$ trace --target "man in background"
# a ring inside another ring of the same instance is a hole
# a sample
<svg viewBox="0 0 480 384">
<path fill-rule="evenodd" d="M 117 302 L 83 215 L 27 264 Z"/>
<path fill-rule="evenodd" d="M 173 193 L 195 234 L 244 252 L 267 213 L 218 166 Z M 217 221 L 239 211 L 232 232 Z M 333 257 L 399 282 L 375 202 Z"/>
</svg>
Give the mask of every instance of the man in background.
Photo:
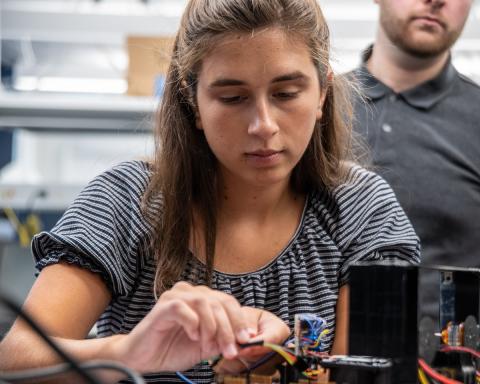
<svg viewBox="0 0 480 384">
<path fill-rule="evenodd" d="M 480 267 L 480 88 L 473 81 L 458 73 L 451 63 L 450 49 L 461 34 L 474 0 L 375 0 L 380 10 L 379 26 L 374 44 L 365 51 L 362 65 L 351 74 L 358 81 L 366 100 L 356 99 L 356 132 L 367 142 L 371 166 L 391 184 L 422 242 L 422 263 L 433 264 Z M 438 314 L 438 286 L 439 272 L 426 276 L 427 281 L 421 281 L 421 312 L 434 316 Z"/>
</svg>

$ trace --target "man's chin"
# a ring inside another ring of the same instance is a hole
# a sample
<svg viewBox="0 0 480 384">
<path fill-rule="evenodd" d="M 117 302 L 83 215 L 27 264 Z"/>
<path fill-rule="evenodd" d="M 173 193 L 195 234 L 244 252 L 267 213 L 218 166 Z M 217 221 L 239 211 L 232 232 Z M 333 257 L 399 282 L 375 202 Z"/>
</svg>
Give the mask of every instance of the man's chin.
<svg viewBox="0 0 480 384">
<path fill-rule="evenodd" d="M 414 42 L 403 42 L 400 46 L 403 50 L 412 56 L 425 59 L 437 57 L 437 56 L 441 55 L 450 49 L 451 44 L 446 43 L 445 41 L 441 41 L 429 39 L 424 39 L 422 40 L 418 40 Z"/>
<path fill-rule="evenodd" d="M 413 34 L 405 34 L 401 37 L 397 39 L 396 45 L 400 47 L 402 50 L 415 57 L 422 58 L 433 58 L 443 54 L 444 53 L 449 50 L 454 43 L 456 39 L 455 37 L 448 34 L 442 34 L 442 35 L 419 31 L 417 31 Z"/>
</svg>

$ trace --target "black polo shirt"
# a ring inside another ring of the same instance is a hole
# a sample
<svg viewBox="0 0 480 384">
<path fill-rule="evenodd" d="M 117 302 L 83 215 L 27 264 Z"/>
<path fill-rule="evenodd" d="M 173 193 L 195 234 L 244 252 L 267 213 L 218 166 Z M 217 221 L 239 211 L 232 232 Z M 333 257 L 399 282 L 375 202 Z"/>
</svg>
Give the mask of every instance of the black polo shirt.
<svg viewBox="0 0 480 384">
<path fill-rule="evenodd" d="M 390 183 L 422 242 L 422 263 L 480 267 L 480 87 L 471 80 L 459 74 L 449 60 L 438 76 L 414 88 L 398 94 L 372 76 L 364 65 L 371 52 L 370 48 L 365 54 L 363 65 L 351 73 L 357 80 L 366 98 L 365 102 L 358 97 L 355 101 L 356 120 L 354 129 L 368 144 L 371 166 Z M 432 313 L 438 311 L 432 291 L 424 304 L 429 306 L 425 311 Z"/>
</svg>

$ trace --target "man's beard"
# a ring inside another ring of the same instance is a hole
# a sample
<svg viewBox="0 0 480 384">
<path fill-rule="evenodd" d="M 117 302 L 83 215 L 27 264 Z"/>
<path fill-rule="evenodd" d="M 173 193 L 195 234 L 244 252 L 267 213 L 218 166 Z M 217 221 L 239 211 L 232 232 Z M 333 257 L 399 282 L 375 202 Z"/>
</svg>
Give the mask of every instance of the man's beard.
<svg viewBox="0 0 480 384">
<path fill-rule="evenodd" d="M 423 34 L 432 33 L 432 38 L 429 39 L 415 38 L 416 35 L 422 34 L 420 29 L 414 31 L 411 27 L 412 20 L 404 21 L 399 21 L 387 14 L 381 14 L 381 24 L 387 36 L 392 43 L 403 51 L 414 57 L 423 58 L 430 58 L 438 56 L 449 50 L 460 35 L 461 31 L 449 30 L 444 27 L 442 32 L 434 31 L 432 27 L 426 26 L 423 27 Z"/>
</svg>

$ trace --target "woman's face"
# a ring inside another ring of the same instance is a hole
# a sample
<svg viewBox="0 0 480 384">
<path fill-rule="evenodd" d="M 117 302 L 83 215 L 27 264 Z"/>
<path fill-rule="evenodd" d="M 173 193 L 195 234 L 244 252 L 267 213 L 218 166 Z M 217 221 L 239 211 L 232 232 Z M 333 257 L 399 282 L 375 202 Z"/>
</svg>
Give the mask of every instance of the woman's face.
<svg viewBox="0 0 480 384">
<path fill-rule="evenodd" d="M 248 34 L 231 34 L 226 37 L 203 59 L 198 78 L 197 101 L 198 109 L 197 128 L 203 130 L 209 145 L 218 160 L 223 179 L 260 186 L 267 186 L 281 182 L 288 182 L 291 172 L 302 156 L 311 138 L 316 121 L 321 118 L 325 92 L 320 89 L 318 75 L 306 44 L 298 38 L 286 37 L 281 29 L 267 29 Z"/>
</svg>

